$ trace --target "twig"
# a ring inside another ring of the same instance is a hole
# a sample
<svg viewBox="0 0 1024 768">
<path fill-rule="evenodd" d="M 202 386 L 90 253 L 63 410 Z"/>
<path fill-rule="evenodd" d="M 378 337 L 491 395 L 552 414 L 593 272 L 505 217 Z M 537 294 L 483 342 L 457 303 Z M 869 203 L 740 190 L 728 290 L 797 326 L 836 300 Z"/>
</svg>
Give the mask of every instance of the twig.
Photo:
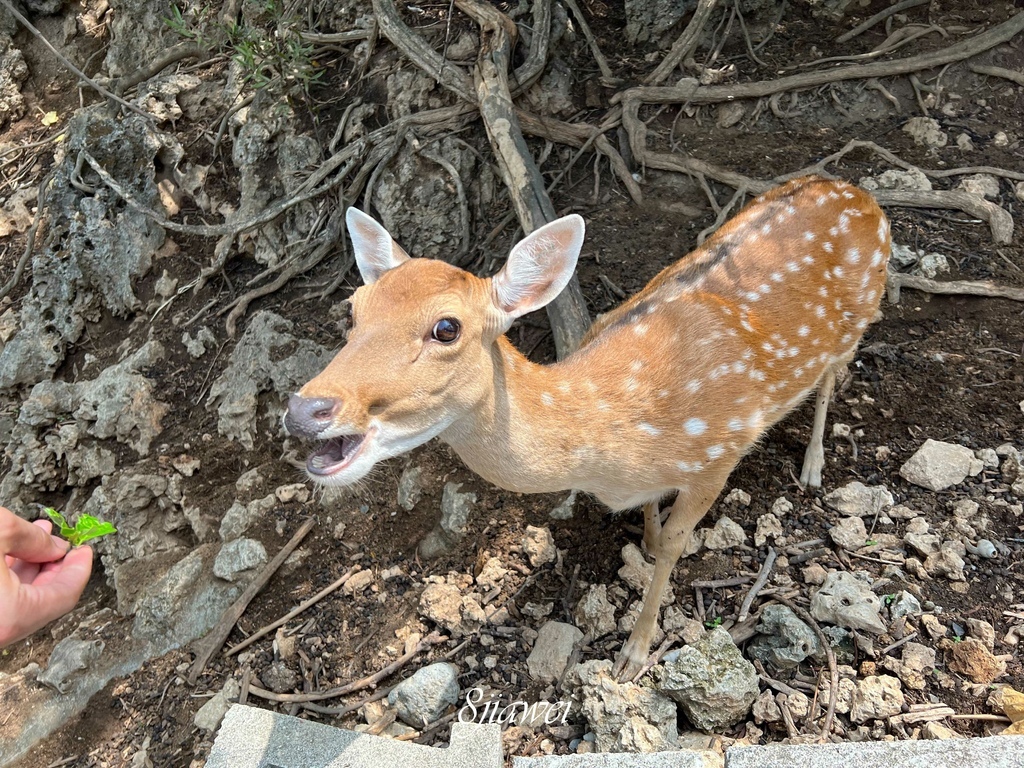
<svg viewBox="0 0 1024 768">
<path fill-rule="evenodd" d="M 352 566 L 340 577 L 331 584 L 276 621 L 260 629 L 240 643 L 228 649 L 224 655 L 229 656 L 233 655 L 248 647 L 258 640 L 294 618 L 345 584 L 354 573 L 361 569 L 357 566 Z"/>
<path fill-rule="evenodd" d="M 576 0 L 565 0 L 566 5 L 572 13 L 576 20 L 585 38 L 597 65 L 601 73 L 603 79 L 609 82 L 615 80 L 614 75 L 593 34 Z"/>
<path fill-rule="evenodd" d="M 326 691 L 306 693 L 275 693 L 256 686 L 251 686 L 250 690 L 252 694 L 270 701 L 289 703 L 303 703 L 320 701 L 344 695 L 376 685 L 402 667 L 418 654 L 435 644 L 441 642 L 447 638 L 437 633 L 434 633 L 423 639 L 399 658 L 376 673 L 344 685 Z"/>
<path fill-rule="evenodd" d="M 741 586 L 751 581 L 755 577 L 748 575 L 740 576 L 715 580 L 695 580 L 691 582 L 692 586 L 704 589 L 715 589 Z"/>
<path fill-rule="evenodd" d="M 1024 73 L 1000 67 L 983 65 L 970 64 L 969 69 L 973 72 L 984 75 L 997 77 L 1009 80 L 1019 85 L 1024 86 Z"/>
<path fill-rule="evenodd" d="M 809 612 L 798 606 L 790 600 L 780 595 L 774 595 L 777 601 L 788 607 L 814 631 L 826 655 L 830 673 L 830 682 L 829 701 L 824 722 L 820 735 L 820 741 L 824 742 L 830 737 L 837 701 L 839 682 L 838 668 L 835 655 L 827 638 L 816 621 Z"/>
<path fill-rule="evenodd" d="M 865 21 L 851 30 L 839 36 L 836 40 L 837 43 L 844 43 L 849 41 L 863 33 L 878 23 L 888 18 L 893 15 L 917 6 L 927 4 L 931 0 L 905 0 L 881 11 L 870 17 Z"/>
<path fill-rule="evenodd" d="M 204 59 L 209 56 L 209 50 L 193 42 L 185 42 L 171 47 L 147 65 L 137 70 L 130 75 L 110 80 L 109 84 L 120 94 L 135 86 L 152 78 L 171 65 L 187 58 L 195 58 Z"/>
<path fill-rule="evenodd" d="M 1004 298 L 1016 301 L 1024 301 L 1024 289 L 1014 287 L 997 285 L 987 281 L 937 281 L 925 277 L 889 271 L 887 278 L 887 296 L 890 303 L 899 304 L 902 288 L 909 288 L 937 295 L 968 295 Z"/>
<path fill-rule="evenodd" d="M 662 82 L 671 75 L 677 66 L 694 52 L 700 40 L 704 27 L 718 4 L 719 0 L 699 0 L 690 21 L 682 33 L 673 44 L 669 52 L 658 67 L 644 79 L 644 84 L 651 85 Z"/>
<path fill-rule="evenodd" d="M 305 702 L 301 704 L 302 708 L 322 714 L 326 714 L 341 717 L 345 715 L 358 710 L 364 705 L 387 697 L 395 686 L 389 686 L 379 689 L 374 693 L 354 703 L 336 707 L 328 707 L 311 702 Z"/>
<path fill-rule="evenodd" d="M 766 558 L 757 576 L 741 606 L 737 621 L 741 623 L 745 621 L 749 615 L 750 609 L 757 595 L 766 584 L 777 557 L 777 553 L 774 547 L 769 547 Z"/>
<path fill-rule="evenodd" d="M 18 261 L 14 273 L 8 281 L 0 290 L 0 299 L 6 297 L 19 283 L 33 251 L 34 243 L 40 228 L 45 204 L 45 194 L 49 184 L 53 177 L 55 171 L 51 171 L 39 185 L 36 200 L 36 212 L 33 219 L 33 223 L 27 231 L 24 251 Z"/>
<path fill-rule="evenodd" d="M 245 611 L 248 605 L 301 542 L 314 526 L 315 519 L 310 517 L 303 523 L 290 540 L 273 559 L 253 580 L 234 603 L 226 610 L 217 624 L 197 645 L 196 656 L 187 676 L 188 682 L 193 685 L 212 657 L 222 646 L 237 621 Z"/>
<path fill-rule="evenodd" d="M 892 651 L 897 649 L 908 643 L 919 635 L 916 631 L 909 634 L 903 638 L 887 646 L 881 650 L 879 655 L 882 656 L 886 655 Z"/>
<path fill-rule="evenodd" d="M 149 120 L 153 121 L 153 116 L 115 94 L 88 76 L 52 45 L 46 37 L 23 15 L 14 6 L 9 0 L 0 0 L 0 3 L 34 36 L 70 70 L 83 81 L 101 94 Z"/>
</svg>

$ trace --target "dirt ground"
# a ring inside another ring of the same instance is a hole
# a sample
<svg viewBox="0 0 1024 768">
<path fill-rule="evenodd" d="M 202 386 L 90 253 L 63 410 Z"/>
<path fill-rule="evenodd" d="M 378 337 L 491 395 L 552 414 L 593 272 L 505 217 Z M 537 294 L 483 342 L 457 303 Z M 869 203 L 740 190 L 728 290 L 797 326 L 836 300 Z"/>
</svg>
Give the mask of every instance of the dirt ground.
<svg viewBox="0 0 1024 768">
<path fill-rule="evenodd" d="M 227 642 L 233 645 L 329 584 L 354 562 L 377 573 L 397 567 L 401 574 L 352 597 L 337 592 L 286 626 L 298 638 L 298 655 L 288 663 L 299 676 L 298 690 L 321 690 L 371 674 L 402 653 L 395 631 L 433 628 L 417 609 L 426 576 L 475 573 L 488 557 L 523 563 L 520 542 L 527 525 L 549 526 L 562 557 L 525 584 L 527 569 L 513 571 L 496 603 L 505 603 L 514 620 L 508 633 L 480 633 L 454 655 L 464 689 L 482 682 L 512 698 L 533 699 L 545 691 L 526 675 L 522 630 L 544 623 L 522 611 L 525 604 L 551 605 L 550 619 L 570 620 L 584 584 L 615 584 L 622 545 L 640 540 L 640 512 L 611 516 L 594 500 L 580 496 L 572 519 L 556 522 L 547 515 L 564 495 L 526 496 L 497 489 L 470 473 L 447 447 L 434 442 L 382 467 L 358 491 L 328 503 L 281 503 L 254 533 L 273 556 L 309 514 L 318 517 L 300 565 L 277 573 L 244 614 Z M 946 579 L 921 580 L 908 574 L 898 585 L 941 607 L 947 625 L 983 618 L 996 628 L 996 653 L 1014 654 L 1002 681 L 1021 688 L 1024 672 L 1014 648 L 1000 643 L 1024 600 L 1024 521 L 986 499 L 1000 483 L 998 470 L 937 494 L 902 481 L 897 470 L 927 437 L 977 449 L 1024 443 L 1024 319 L 1024 305 L 1003 299 L 932 296 L 906 289 L 900 305 L 882 304 L 883 318 L 869 328 L 829 417 L 858 431 L 856 458 L 846 440 L 828 438 L 823 490 L 807 492 L 795 480 L 810 431 L 813 404 L 805 403 L 769 432 L 736 469 L 727 485 L 752 495 L 749 508 L 715 503 L 704 526 L 726 513 L 750 533 L 780 495 L 796 505 L 782 527 L 792 541 L 822 538 L 839 517 L 820 502 L 824 494 L 853 480 L 886 485 L 898 500 L 938 524 L 958 498 L 975 498 L 993 518 L 987 537 L 1004 542 L 1012 554 L 987 561 L 968 555 L 966 592 L 955 591 Z M 948 113 L 932 110 L 951 138 L 966 132 L 976 149 L 964 152 L 952 141 L 938 151 L 918 146 L 900 127 L 919 110 L 905 77 L 884 81 L 906 110 L 836 108 L 853 100 L 863 82 L 803 94 L 807 112 L 782 120 L 766 109 L 730 128 L 717 127 L 714 107 L 680 118 L 674 107 L 648 112 L 653 143 L 762 179 L 805 166 L 857 139 L 874 140 L 910 163 L 929 168 L 984 166 L 1024 171 L 1024 88 L 996 78 L 979 81 L 961 64 L 942 74 Z M 98 693 L 85 712 L 25 757 L 18 766 L 128 766 L 144 744 L 154 767 L 201 765 L 212 739 L 193 725 L 193 715 L 229 676 L 248 666 L 255 681 L 275 659 L 272 634 L 252 646 L 244 659 L 216 657 L 193 688 L 180 677 L 193 658 L 190 647 L 169 653 Z M 664 266 L 685 254 L 715 217 L 702 188 L 689 177 L 649 171 L 643 177 L 645 203 L 636 207 L 605 169 L 596 181 L 592 163 L 581 162 L 553 194 L 558 211 L 584 214 L 589 232 L 578 274 L 590 309 L 595 316 L 620 302 L 608 283 L 631 295 Z M 260 440 L 250 453 L 217 437 L 216 413 L 198 404 L 225 361 L 171 356 L 149 374 L 161 400 L 171 404 L 154 465 L 186 451 L 203 463 L 185 491 L 211 511 L 230 507 L 239 473 L 257 466 L 266 479 L 263 493 L 303 477 L 285 458 L 281 438 Z M 894 242 L 947 255 L 953 270 L 939 279 L 987 280 L 1024 288 L 1024 239 L 996 247 L 986 225 L 954 212 L 889 208 Z M 745 55 L 742 40 L 732 40 L 722 52 L 738 69 L 738 81 L 766 79 L 806 59 L 814 46 L 828 55 L 860 53 L 885 39 L 880 27 L 843 46 L 834 38 L 888 3 L 873 1 L 837 23 L 814 18 L 805 3 L 792 3 L 757 64 Z M 671 578 L 681 610 L 704 621 L 735 618 L 746 587 L 705 590 L 698 608 L 690 581 L 757 572 L 767 549 L 702 552 L 680 563 Z M 341 342 L 331 309 L 353 286 L 344 286 L 328 302 L 310 303 L 307 291 L 331 277 L 326 263 L 253 306 L 272 309 L 296 323 L 295 334 L 335 347 Z M 415 546 L 436 524 L 443 485 L 452 480 L 478 495 L 468 533 L 449 555 L 420 562 Z M 33 662 L 44 664 L 55 639 L 88 614 L 113 607 L 113 594 L 98 566 L 78 610 L 53 628 L 2 652 L 0 670 L 11 672 Z M 630 82 L 649 70 L 648 49 L 632 49 L 621 41 L 622 10 L 615 4 L 592 0 L 581 4 L 616 75 Z M 1021 3 L 935 2 L 908 12 L 911 21 L 971 29 L 1005 20 Z M 147 324 L 102 319 L 72 353 L 57 377 L 69 374 L 85 352 L 110 359 L 125 336 L 141 343 L 151 332 Z M 562 753 L 588 729 L 577 712 L 568 731 L 509 732 L 508 747 L 516 754 Z M 989 713 L 982 691 L 934 679 L 908 703 L 944 701 L 960 714 Z M 554 353 L 546 318 L 539 313 L 512 327 L 510 338 L 535 360 L 551 361 Z M 211 242 L 179 240 L 180 250 L 160 265 L 186 281 L 211 254 Z M 859 149 L 828 170 L 852 182 L 891 168 L 883 159 Z M 409 462 L 424 468 L 425 494 L 410 513 L 396 506 L 395 485 Z M 340 717 L 250 697 L 248 703 L 348 727 L 361 721 L 358 711 Z M 581 660 L 612 658 L 627 635 L 617 631 L 582 649 Z M 392 685 L 417 668 L 450 652 L 462 641 L 449 640 L 420 655 L 383 685 Z M 584 43 L 577 46 L 574 90 L 581 102 L 594 68 Z M 824 565 L 882 573 L 883 563 L 831 554 L 817 559 Z M 1024 228 L 1024 205 L 1004 178 L 997 201 Z M 1021 71 L 1024 49 L 1019 38 L 994 53 L 1000 65 Z M 182 310 L 197 311 L 225 289 L 214 282 L 205 292 L 184 294 Z M 226 273 L 236 287 L 258 271 L 250 261 L 235 259 Z M 8 279 L 23 243 L 16 236 L 5 249 L 0 278 Z M 179 350 L 180 329 L 158 320 L 152 334 Z M 1 136 L 29 141 L 36 135 L 34 114 Z M 935 49 L 949 42 L 936 34 L 913 42 L 900 55 Z M 61 95 L 40 87 L 33 94 L 40 109 L 62 108 Z M 996 726 L 985 719 L 957 721 L 960 733 L 980 735 Z M 443 745 L 449 728 L 444 723 L 420 740 Z M 499 657 L 493 669 L 470 667 L 465 658 Z M 781 740 L 787 732 L 764 726 L 763 742 Z M 543 171 L 556 175 L 563 157 L 555 151 Z M 799 587 L 804 563 L 783 569 Z M 138 291 L 144 302 L 153 295 L 153 273 Z M 723 205 L 733 191 L 715 183 L 711 189 Z M 324 705 L 341 706 L 368 696 L 364 691 Z M 106 641 L 116 644 L 122 626 L 113 621 Z M 937 187 L 953 188 L 958 177 L 934 180 Z M 884 445 L 891 454 L 882 461 L 875 449 Z M 899 519 L 887 532 L 903 535 Z M 934 83 L 937 69 L 921 76 Z M 743 725 L 725 737 L 743 736 Z"/>
</svg>

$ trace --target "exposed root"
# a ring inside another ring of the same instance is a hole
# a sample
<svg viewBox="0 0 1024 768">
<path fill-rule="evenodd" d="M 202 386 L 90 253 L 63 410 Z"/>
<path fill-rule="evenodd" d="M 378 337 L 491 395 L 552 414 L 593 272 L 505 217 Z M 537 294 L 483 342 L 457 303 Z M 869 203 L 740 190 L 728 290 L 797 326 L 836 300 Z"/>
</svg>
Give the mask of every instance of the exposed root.
<svg viewBox="0 0 1024 768">
<path fill-rule="evenodd" d="M 908 288 L 938 295 L 965 295 L 1004 298 L 1016 301 L 1024 301 L 1024 289 L 1007 286 L 1002 286 L 986 281 L 937 281 L 925 277 L 890 271 L 886 283 L 888 301 L 892 304 L 899 304 L 902 288 Z"/>
</svg>

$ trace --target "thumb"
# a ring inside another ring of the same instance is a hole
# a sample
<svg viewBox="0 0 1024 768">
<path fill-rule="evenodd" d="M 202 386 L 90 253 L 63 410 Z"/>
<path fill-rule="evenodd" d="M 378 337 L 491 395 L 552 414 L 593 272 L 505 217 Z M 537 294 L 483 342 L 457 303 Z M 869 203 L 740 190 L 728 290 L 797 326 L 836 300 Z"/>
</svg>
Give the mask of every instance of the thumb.
<svg viewBox="0 0 1024 768">
<path fill-rule="evenodd" d="M 40 520 L 33 524 L 6 510 L 1 510 L 0 515 L 0 552 L 27 562 L 42 563 L 57 560 L 64 556 L 70 547 L 70 543 L 50 534 L 50 521 Z"/>
</svg>

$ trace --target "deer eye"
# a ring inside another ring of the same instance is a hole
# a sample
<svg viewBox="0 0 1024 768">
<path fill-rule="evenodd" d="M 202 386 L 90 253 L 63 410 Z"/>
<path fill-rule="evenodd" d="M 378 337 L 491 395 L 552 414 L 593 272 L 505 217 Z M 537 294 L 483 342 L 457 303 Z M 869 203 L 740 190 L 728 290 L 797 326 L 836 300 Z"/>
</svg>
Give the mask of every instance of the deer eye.
<svg viewBox="0 0 1024 768">
<path fill-rule="evenodd" d="M 452 343 L 458 339 L 461 331 L 461 326 L 458 320 L 454 318 L 443 318 L 436 323 L 432 331 L 432 338 L 442 343 L 448 344 Z"/>
</svg>

